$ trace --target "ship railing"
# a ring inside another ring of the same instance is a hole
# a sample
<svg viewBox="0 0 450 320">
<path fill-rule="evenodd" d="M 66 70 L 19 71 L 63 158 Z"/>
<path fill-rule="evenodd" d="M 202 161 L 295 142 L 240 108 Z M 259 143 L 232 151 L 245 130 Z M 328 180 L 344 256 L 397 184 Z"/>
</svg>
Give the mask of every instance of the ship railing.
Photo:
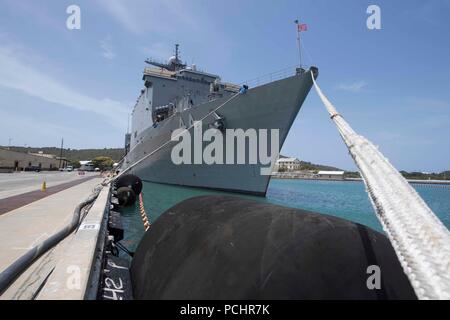
<svg viewBox="0 0 450 320">
<path fill-rule="evenodd" d="M 154 63 L 163 64 L 167 64 L 167 61 L 160 59 L 147 58 L 146 61 L 148 63 Z"/>
<path fill-rule="evenodd" d="M 147 75 L 152 75 L 162 77 L 172 78 L 175 73 L 176 72 L 170 71 L 168 71 L 161 68 L 144 67 L 144 74 Z"/>
<path fill-rule="evenodd" d="M 269 83 L 287 78 L 296 75 L 297 69 L 300 65 L 295 65 L 283 69 L 266 74 L 243 82 L 242 81 L 241 85 L 246 85 L 250 87 L 255 87 L 263 85 Z"/>
</svg>

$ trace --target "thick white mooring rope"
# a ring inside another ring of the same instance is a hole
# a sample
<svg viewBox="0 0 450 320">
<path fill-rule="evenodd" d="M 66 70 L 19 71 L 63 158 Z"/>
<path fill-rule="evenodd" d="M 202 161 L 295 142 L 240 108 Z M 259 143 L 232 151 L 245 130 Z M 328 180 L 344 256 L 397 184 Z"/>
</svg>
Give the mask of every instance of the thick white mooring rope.
<svg viewBox="0 0 450 320">
<path fill-rule="evenodd" d="M 418 194 L 402 176 L 370 141 L 356 133 L 337 111 L 318 86 L 311 73 L 315 88 L 337 127 L 355 162 L 359 169 L 377 216 L 381 223 L 419 299 L 450 299 L 450 233 Z"/>
</svg>

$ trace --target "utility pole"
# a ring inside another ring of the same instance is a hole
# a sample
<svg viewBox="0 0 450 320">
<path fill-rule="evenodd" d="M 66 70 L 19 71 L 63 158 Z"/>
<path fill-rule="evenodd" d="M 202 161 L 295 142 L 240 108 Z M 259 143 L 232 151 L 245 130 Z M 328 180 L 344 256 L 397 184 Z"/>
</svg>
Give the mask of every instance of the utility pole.
<svg viewBox="0 0 450 320">
<path fill-rule="evenodd" d="M 8 146 L 8 150 L 10 150 L 12 140 L 14 139 L 10 138 L 9 139 Z"/>
<path fill-rule="evenodd" d="M 62 138 L 60 151 L 60 155 L 59 168 L 63 167 L 62 166 L 62 162 L 63 148 L 63 138 Z"/>
</svg>

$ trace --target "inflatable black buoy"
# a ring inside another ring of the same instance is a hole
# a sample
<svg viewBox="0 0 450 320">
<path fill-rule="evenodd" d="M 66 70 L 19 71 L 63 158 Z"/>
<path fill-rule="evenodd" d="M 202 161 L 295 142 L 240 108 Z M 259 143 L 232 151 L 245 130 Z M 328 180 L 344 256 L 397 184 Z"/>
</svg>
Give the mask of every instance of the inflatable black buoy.
<svg viewBox="0 0 450 320">
<path fill-rule="evenodd" d="M 330 299 L 416 299 L 415 294 L 386 236 L 365 226 L 336 217 L 228 196 L 202 196 L 186 200 L 168 210 L 156 220 L 149 231 L 145 233 L 130 264 L 134 299 Z M 379 266 L 380 290 L 367 285 L 375 283 L 368 279 L 373 275 L 372 265 Z"/>
<path fill-rule="evenodd" d="M 130 206 L 134 204 L 136 200 L 136 195 L 133 189 L 129 187 L 121 187 L 117 189 L 117 191 L 116 195 L 120 206 Z"/>
<path fill-rule="evenodd" d="M 135 194 L 135 195 L 139 195 L 141 192 L 143 187 L 142 182 L 140 178 L 132 174 L 125 174 L 121 176 L 115 181 L 115 185 L 117 189 L 121 188 L 122 187 L 127 187 L 132 188 Z"/>
</svg>

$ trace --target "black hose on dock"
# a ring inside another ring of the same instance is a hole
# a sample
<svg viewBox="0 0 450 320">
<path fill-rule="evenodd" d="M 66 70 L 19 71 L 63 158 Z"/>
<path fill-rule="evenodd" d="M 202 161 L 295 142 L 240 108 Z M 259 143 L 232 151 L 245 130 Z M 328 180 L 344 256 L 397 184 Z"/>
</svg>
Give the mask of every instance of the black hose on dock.
<svg viewBox="0 0 450 320">
<path fill-rule="evenodd" d="M 28 251 L 20 257 L 4 270 L 0 274 L 0 296 L 11 285 L 14 280 L 18 277 L 38 258 L 56 245 L 70 234 L 78 227 L 80 220 L 81 210 L 88 205 L 94 202 L 97 198 L 102 188 L 96 188 L 93 194 L 75 208 L 72 221 L 65 227 Z"/>
</svg>

